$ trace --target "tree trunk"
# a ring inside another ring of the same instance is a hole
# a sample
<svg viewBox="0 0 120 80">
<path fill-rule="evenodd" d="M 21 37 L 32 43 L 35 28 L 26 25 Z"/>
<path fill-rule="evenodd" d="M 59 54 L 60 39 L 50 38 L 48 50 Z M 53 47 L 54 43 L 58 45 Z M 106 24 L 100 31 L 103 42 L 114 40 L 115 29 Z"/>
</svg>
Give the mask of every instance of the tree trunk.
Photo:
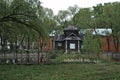
<svg viewBox="0 0 120 80">
<path fill-rule="evenodd" d="M 3 47 L 2 41 L 3 43 L 2 35 L 0 33 L 0 37 L 1 43 L 0 41 L 1 48 L 0 53 L 2 54 L 0 54 L 2 57 Z"/>
<path fill-rule="evenodd" d="M 109 37 L 106 38 L 107 44 L 107 50 L 109 53 L 110 49 L 110 46 Z"/>
<path fill-rule="evenodd" d="M 30 33 L 28 31 L 28 43 L 27 47 L 28 45 L 27 49 L 28 47 L 27 52 L 27 63 L 31 62 L 30 61 L 30 54 L 29 56 L 30 50 Z"/>
<path fill-rule="evenodd" d="M 42 53 L 43 42 L 41 36 L 39 34 L 38 43 L 38 65 L 41 61 L 40 60 L 40 50 Z"/>
<path fill-rule="evenodd" d="M 114 46 L 115 48 L 115 52 L 118 52 L 119 46 L 119 40 L 117 35 L 113 35 Z"/>
<path fill-rule="evenodd" d="M 5 51 L 6 39 L 3 39 L 3 58 L 5 59 L 6 58 L 5 55 Z"/>
<path fill-rule="evenodd" d="M 1 51 L 3 55 L 2 57 L 5 61 L 5 52 L 6 40 L 5 34 L 3 35 L 1 35 L 1 49 L 2 47 Z"/>
<path fill-rule="evenodd" d="M 18 48 L 21 46 L 24 40 L 25 36 L 23 36 L 18 46 Z"/>
<path fill-rule="evenodd" d="M 40 52 L 39 48 L 39 44 L 38 47 L 38 63 L 39 65 L 39 61 L 40 57 L 39 58 L 40 55 L 39 50 Z"/>
<path fill-rule="evenodd" d="M 17 41 L 18 39 L 16 34 L 15 45 L 15 49 L 14 58 L 16 63 L 17 61 L 18 47 L 17 44 L 18 42 Z"/>
</svg>

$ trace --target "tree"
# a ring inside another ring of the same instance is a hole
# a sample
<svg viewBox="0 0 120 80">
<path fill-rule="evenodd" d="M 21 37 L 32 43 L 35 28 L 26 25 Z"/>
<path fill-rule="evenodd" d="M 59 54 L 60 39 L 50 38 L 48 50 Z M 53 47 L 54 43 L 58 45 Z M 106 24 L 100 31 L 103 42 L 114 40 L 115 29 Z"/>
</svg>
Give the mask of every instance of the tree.
<svg viewBox="0 0 120 80">
<path fill-rule="evenodd" d="M 105 5 L 100 4 L 95 7 L 94 8 L 95 23 L 97 27 L 104 28 L 111 28 L 112 29 L 112 33 L 113 37 L 114 45 L 116 52 L 118 52 L 119 46 L 119 31 L 120 27 L 119 29 L 120 22 L 119 24 L 120 18 L 119 20 L 120 15 L 119 12 L 120 10 L 119 9 L 120 5 L 119 7 L 120 3 L 119 2 L 115 2 L 113 3 L 109 3 L 103 4 Z M 110 44 L 109 46 L 109 41 L 107 38 L 108 48 L 109 48 Z"/>
<path fill-rule="evenodd" d="M 7 44 L 6 45 L 7 41 L 11 41 L 11 45 L 12 43 L 16 43 L 16 47 L 15 49 L 17 54 L 17 50 L 22 43 L 25 37 L 28 36 L 28 42 L 27 40 L 28 44 L 28 53 L 29 55 L 30 43 L 30 38 L 33 31 L 35 35 L 37 31 L 38 34 L 36 35 L 40 35 L 42 37 L 45 35 L 44 32 L 45 34 L 43 26 L 42 26 L 39 24 L 43 22 L 42 21 L 41 14 L 43 10 L 42 11 L 41 5 L 39 0 L 1 0 L 0 3 L 0 8 L 2 12 L 0 14 L 0 26 L 1 24 L 0 28 L 1 32 L 0 33 L 1 41 L 1 45 L 3 45 L 3 50 L 4 48 Z M 20 42 L 19 36 L 23 36 Z M 6 32 L 8 32 L 11 34 L 6 34 Z M 18 42 L 18 40 L 20 44 L 18 45 L 17 46 Z M 13 35 L 15 36 L 10 36 Z M 4 45 L 3 43 L 4 41 Z"/>
<path fill-rule="evenodd" d="M 91 24 L 92 17 L 91 19 L 92 13 L 90 9 L 90 8 L 83 8 L 79 10 L 78 13 L 75 14 L 73 18 L 75 26 L 77 26 L 83 29 L 91 28 L 92 27 Z"/>
<path fill-rule="evenodd" d="M 70 18 L 70 22 L 68 22 L 72 25 L 75 25 L 75 21 L 73 17 L 76 15 L 76 12 L 77 14 L 80 8 L 76 5 L 75 5 L 73 6 L 68 7 L 69 16 Z"/>
<path fill-rule="evenodd" d="M 113 33 L 113 39 L 115 50 L 117 53 L 119 49 L 120 44 L 119 46 L 120 39 L 119 41 L 119 37 L 120 33 L 119 35 L 120 31 L 119 32 L 120 28 L 119 25 L 120 25 L 119 21 L 120 22 L 119 16 L 120 17 L 119 11 L 120 11 L 119 7 L 120 9 L 120 3 L 118 2 L 114 2 L 116 3 L 109 3 L 104 5 L 104 15 L 106 19 L 106 24 L 112 29 Z"/>
<path fill-rule="evenodd" d="M 98 35 L 93 35 L 91 31 L 90 33 L 90 30 L 86 30 L 85 39 L 84 37 L 83 45 L 83 49 L 86 51 L 88 51 L 86 52 L 90 54 L 91 53 L 95 55 L 99 58 L 100 56 L 101 51 L 102 53 L 102 41 L 100 40 L 100 36 Z"/>
<path fill-rule="evenodd" d="M 57 29 L 63 29 L 69 25 L 69 12 L 66 10 L 61 10 L 57 13 L 59 14 L 55 17 L 58 24 L 58 26 L 59 28 Z"/>
</svg>

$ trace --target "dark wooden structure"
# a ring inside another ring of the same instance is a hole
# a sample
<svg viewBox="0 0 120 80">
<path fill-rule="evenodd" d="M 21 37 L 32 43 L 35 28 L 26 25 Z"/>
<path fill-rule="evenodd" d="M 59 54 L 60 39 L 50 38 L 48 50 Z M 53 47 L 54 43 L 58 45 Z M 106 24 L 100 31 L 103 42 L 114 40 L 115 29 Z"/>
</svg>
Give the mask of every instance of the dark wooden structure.
<svg viewBox="0 0 120 80">
<path fill-rule="evenodd" d="M 72 26 L 69 26 L 63 30 L 63 34 L 56 34 L 54 38 L 55 44 L 55 49 L 60 50 L 64 50 L 65 53 L 72 52 L 80 52 L 81 45 L 82 41 L 82 37 L 79 33 L 79 31 L 76 27 Z"/>
</svg>

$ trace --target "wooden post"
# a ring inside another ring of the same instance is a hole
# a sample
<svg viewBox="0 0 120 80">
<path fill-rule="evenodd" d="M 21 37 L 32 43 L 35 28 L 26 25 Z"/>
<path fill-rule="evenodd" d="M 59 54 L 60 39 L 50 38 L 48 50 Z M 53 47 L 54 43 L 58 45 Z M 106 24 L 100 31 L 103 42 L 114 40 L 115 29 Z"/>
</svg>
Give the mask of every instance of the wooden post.
<svg viewBox="0 0 120 80">
<path fill-rule="evenodd" d="M 78 52 L 80 52 L 80 41 L 78 39 Z"/>
<path fill-rule="evenodd" d="M 65 53 L 67 53 L 68 52 L 67 47 L 67 39 L 65 42 Z"/>
</svg>

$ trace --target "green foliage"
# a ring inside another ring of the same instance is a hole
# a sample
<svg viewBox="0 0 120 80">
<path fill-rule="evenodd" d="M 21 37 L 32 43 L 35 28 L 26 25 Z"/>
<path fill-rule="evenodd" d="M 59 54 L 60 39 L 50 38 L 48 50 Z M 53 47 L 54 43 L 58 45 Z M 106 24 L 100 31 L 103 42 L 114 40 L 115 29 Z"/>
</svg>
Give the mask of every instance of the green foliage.
<svg viewBox="0 0 120 80">
<path fill-rule="evenodd" d="M 83 29 L 86 29 L 87 27 L 87 29 L 90 28 L 91 28 L 91 19 L 92 13 L 90 9 L 91 8 L 83 8 L 79 10 L 78 13 L 75 14 L 73 18 L 75 26 L 79 27 Z"/>
<path fill-rule="evenodd" d="M 1 9 L 0 18 L 0 39 L 2 39 L 0 43 L 1 43 L 2 48 L 4 49 L 5 46 L 7 46 L 6 42 L 10 42 L 10 45 L 14 46 L 15 50 L 16 49 L 15 47 L 19 48 L 23 43 L 24 41 L 25 45 L 30 45 L 33 42 L 38 42 L 38 37 L 47 38 L 48 38 L 48 33 L 53 29 L 51 28 L 55 26 L 55 23 L 53 19 L 52 18 L 53 15 L 52 10 L 49 9 L 45 10 L 44 9 L 41 5 L 40 1 L 38 0 L 1 0 L 0 3 L 0 11 Z M 30 43 L 28 44 L 28 36 L 30 36 L 29 39 Z M 49 13 L 49 17 L 48 15 Z M 6 33 L 7 32 L 9 33 Z"/>
<path fill-rule="evenodd" d="M 83 48 L 86 52 L 87 50 L 87 53 L 92 53 L 96 55 L 100 55 L 98 54 L 101 53 L 102 49 L 102 41 L 101 41 L 99 36 L 97 35 L 91 35 L 93 34 L 89 31 L 87 31 L 85 35 L 85 37 L 83 43 Z"/>
</svg>

